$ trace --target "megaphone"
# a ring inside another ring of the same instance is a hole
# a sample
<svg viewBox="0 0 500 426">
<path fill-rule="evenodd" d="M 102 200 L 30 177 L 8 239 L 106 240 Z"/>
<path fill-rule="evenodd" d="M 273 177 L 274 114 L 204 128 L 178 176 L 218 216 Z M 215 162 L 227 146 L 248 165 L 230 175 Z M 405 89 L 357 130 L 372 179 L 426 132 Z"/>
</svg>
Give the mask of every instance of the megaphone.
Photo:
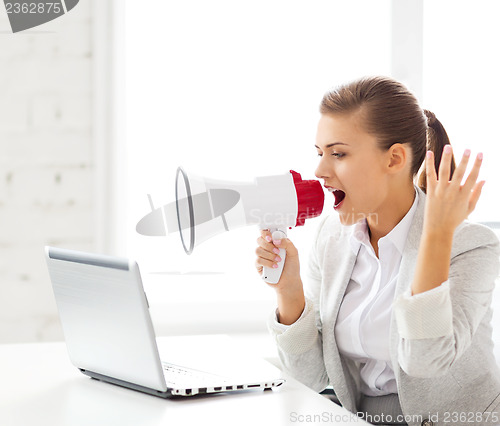
<svg viewBox="0 0 500 426">
<path fill-rule="evenodd" d="M 262 229 L 269 229 L 275 239 L 286 238 L 288 228 L 304 225 L 306 219 L 321 215 L 324 203 L 324 193 L 319 180 L 302 180 L 301 175 L 293 170 L 281 175 L 258 177 L 251 183 L 238 183 L 229 181 L 209 179 L 186 173 L 180 166 L 177 171 L 175 186 L 176 201 L 156 210 L 152 204 L 152 212 L 143 218 L 137 225 L 137 232 L 146 235 L 164 235 L 179 231 L 183 247 L 187 254 L 191 254 L 197 245 L 220 233 L 248 225 L 255 225 Z M 286 256 L 285 250 L 280 248 L 281 261 L 276 269 L 263 267 L 262 279 L 270 283 L 277 283 L 281 276 Z M 163 218 L 167 228 L 159 225 Z"/>
</svg>

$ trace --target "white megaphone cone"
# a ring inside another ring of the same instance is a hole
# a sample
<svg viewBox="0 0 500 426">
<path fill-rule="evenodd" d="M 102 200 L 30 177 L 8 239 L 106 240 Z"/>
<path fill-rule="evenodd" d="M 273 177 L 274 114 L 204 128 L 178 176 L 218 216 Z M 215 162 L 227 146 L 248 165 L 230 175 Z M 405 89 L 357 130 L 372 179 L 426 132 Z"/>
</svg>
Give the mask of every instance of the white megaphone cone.
<svg viewBox="0 0 500 426">
<path fill-rule="evenodd" d="M 248 225 L 256 225 L 261 229 L 269 229 L 275 239 L 286 238 L 288 228 L 303 225 L 306 218 L 318 217 L 322 212 L 324 201 L 324 193 L 319 181 L 313 180 L 302 181 L 301 175 L 293 171 L 282 175 L 258 177 L 252 183 L 241 183 L 213 180 L 189 175 L 179 167 L 176 179 L 176 214 L 182 242 L 186 253 L 190 254 L 197 245 L 217 234 Z M 284 249 L 280 249 L 281 261 L 276 269 L 264 267 L 262 277 L 266 282 L 275 283 L 279 281 L 285 261 L 286 253 Z"/>
<path fill-rule="evenodd" d="M 145 235 L 163 235 L 179 231 L 185 252 L 191 254 L 195 246 L 218 234 L 247 225 L 256 225 L 261 229 L 269 229 L 275 239 L 286 238 L 288 228 L 304 225 L 305 219 L 320 216 L 324 202 L 324 193 L 319 180 L 302 180 L 300 174 L 292 170 L 282 175 L 258 177 L 252 182 L 246 183 L 208 179 L 188 174 L 179 166 L 176 177 L 176 202 L 155 209 L 152 205 L 152 212 L 141 219 L 136 228 L 139 233 Z M 284 249 L 280 249 L 281 261 L 276 269 L 264 267 L 262 275 L 263 280 L 269 283 L 278 283 L 285 263 L 286 253 Z"/>
</svg>

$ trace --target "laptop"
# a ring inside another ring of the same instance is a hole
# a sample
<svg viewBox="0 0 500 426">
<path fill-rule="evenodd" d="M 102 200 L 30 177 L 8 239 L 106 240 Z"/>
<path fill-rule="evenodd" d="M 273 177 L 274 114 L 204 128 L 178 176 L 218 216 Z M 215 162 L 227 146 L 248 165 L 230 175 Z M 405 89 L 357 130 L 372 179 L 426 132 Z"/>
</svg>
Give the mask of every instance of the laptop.
<svg viewBox="0 0 500 426">
<path fill-rule="evenodd" d="M 252 389 L 271 389 L 282 385 L 285 381 L 280 370 L 262 359 L 232 357 L 224 358 L 226 351 L 213 347 L 186 348 L 184 355 L 182 347 L 162 348 L 167 356 L 172 353 L 173 360 L 165 359 L 160 355 L 139 268 L 136 262 L 122 258 L 46 246 L 45 255 L 70 360 L 82 373 L 93 378 L 160 397 L 187 396 L 220 392 L 231 392 Z M 189 360 L 190 365 L 183 365 L 184 360 Z"/>
</svg>

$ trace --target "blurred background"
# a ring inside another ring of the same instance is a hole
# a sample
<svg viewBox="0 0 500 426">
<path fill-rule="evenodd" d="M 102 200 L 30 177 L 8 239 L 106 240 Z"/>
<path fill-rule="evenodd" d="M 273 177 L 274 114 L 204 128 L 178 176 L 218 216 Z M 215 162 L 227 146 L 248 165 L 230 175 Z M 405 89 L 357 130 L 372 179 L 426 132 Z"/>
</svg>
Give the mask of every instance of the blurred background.
<svg viewBox="0 0 500 426">
<path fill-rule="evenodd" d="M 266 320 L 274 308 L 274 292 L 259 279 L 253 267 L 258 229 L 250 227 L 220 235 L 196 247 L 191 257 L 185 254 L 177 234 L 166 238 L 138 236 L 134 227 L 151 209 L 148 193 L 156 207 L 174 201 L 175 172 L 178 166 L 201 177 L 250 182 L 257 176 L 278 175 L 293 169 L 311 180 L 318 161 L 314 147 L 319 103 L 324 92 L 334 86 L 365 75 L 390 75 L 406 84 L 417 96 L 422 106 L 433 111 L 443 124 L 459 157 L 466 147 L 486 155 L 480 178 L 487 180 L 478 208 L 469 219 L 482 222 L 499 222 L 500 138 L 495 124 L 500 116 L 499 54 L 500 34 L 500 2 L 493 0 L 368 0 L 262 1 L 81 0 L 75 8 L 62 17 L 31 30 L 12 34 L 3 4 L 0 13 L 0 343 L 51 341 L 63 339 L 43 254 L 44 244 L 135 258 L 141 267 L 157 335 L 220 333 L 266 333 Z M 303 264 L 306 260 L 319 217 L 288 233 L 299 249 Z M 495 323 L 499 325 L 500 297 L 495 293 Z M 494 334 L 500 356 L 500 331 L 498 326 Z M 327 201 L 323 215 L 332 213 L 332 201 Z"/>
</svg>

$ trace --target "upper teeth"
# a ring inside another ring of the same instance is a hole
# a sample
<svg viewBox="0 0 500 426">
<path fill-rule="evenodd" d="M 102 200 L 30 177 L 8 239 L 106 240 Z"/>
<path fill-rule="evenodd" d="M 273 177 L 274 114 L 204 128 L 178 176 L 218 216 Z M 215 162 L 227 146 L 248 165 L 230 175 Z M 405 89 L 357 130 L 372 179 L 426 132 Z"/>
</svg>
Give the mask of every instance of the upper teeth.
<svg viewBox="0 0 500 426">
<path fill-rule="evenodd" d="M 328 191 L 331 192 L 333 192 L 337 190 L 333 188 L 332 188 L 328 188 Z"/>
</svg>

